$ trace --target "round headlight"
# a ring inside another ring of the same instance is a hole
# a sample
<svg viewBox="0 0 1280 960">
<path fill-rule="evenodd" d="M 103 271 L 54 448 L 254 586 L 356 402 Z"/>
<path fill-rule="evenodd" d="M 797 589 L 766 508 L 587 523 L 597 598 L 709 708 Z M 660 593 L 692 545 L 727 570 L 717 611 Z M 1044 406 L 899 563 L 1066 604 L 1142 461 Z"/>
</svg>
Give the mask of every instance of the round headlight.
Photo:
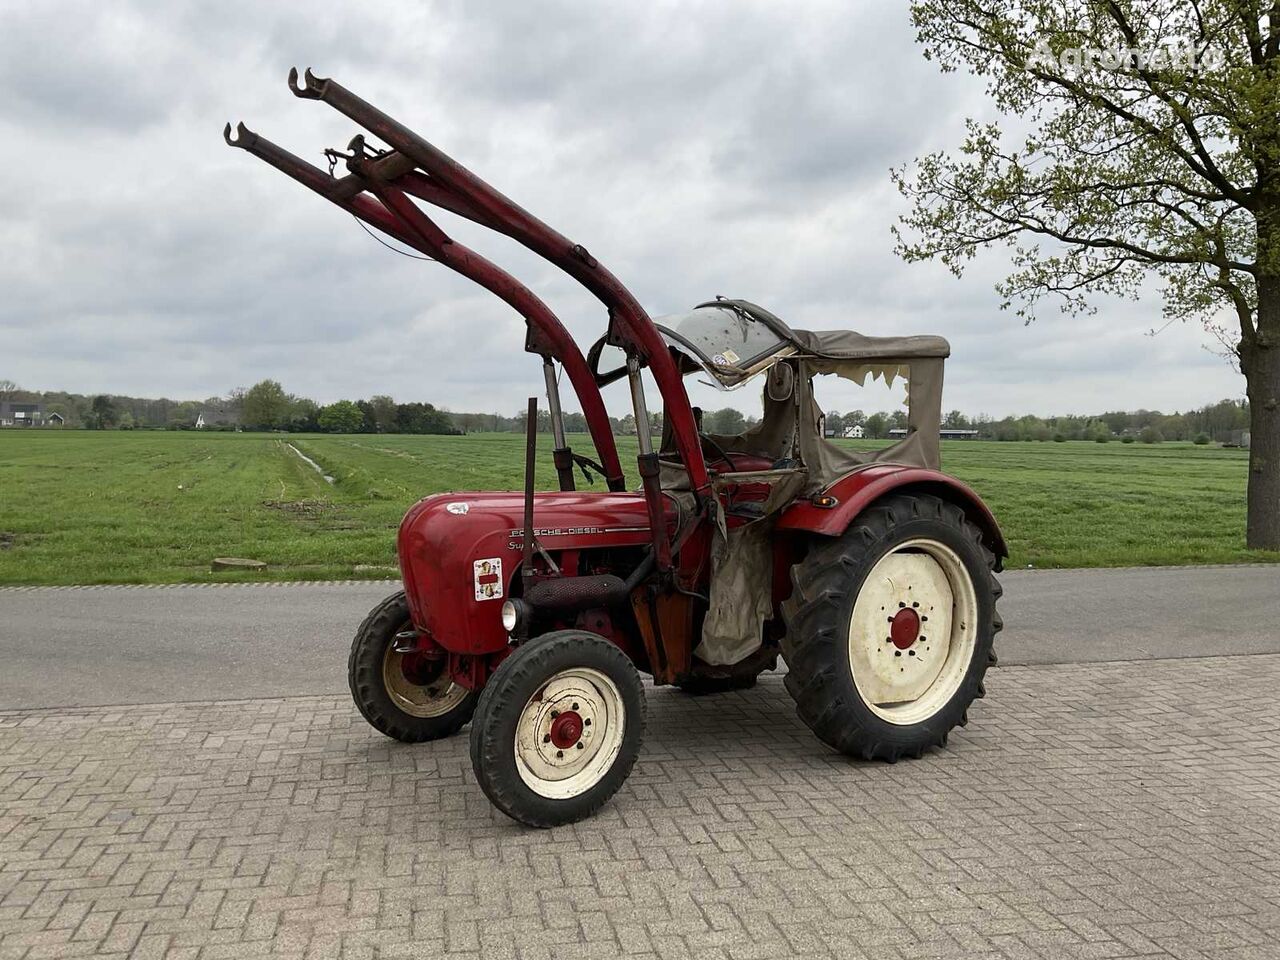
<svg viewBox="0 0 1280 960">
<path fill-rule="evenodd" d="M 517 605 L 511 600 L 506 600 L 503 604 L 501 610 L 501 619 L 503 627 L 508 633 L 513 633 L 518 624 L 519 618 L 519 611 Z"/>
</svg>

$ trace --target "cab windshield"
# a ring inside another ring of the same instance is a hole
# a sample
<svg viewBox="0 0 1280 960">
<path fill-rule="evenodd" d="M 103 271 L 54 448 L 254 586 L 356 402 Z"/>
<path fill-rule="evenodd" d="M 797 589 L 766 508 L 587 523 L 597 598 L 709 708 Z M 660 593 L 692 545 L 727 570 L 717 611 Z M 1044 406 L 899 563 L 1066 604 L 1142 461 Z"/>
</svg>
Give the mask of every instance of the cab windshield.
<svg viewBox="0 0 1280 960">
<path fill-rule="evenodd" d="M 723 389 L 736 387 L 771 366 L 778 360 L 795 352 L 794 345 L 764 322 L 728 305 L 707 304 L 685 313 L 656 318 L 655 324 L 669 346 L 711 374 L 715 385 Z"/>
</svg>

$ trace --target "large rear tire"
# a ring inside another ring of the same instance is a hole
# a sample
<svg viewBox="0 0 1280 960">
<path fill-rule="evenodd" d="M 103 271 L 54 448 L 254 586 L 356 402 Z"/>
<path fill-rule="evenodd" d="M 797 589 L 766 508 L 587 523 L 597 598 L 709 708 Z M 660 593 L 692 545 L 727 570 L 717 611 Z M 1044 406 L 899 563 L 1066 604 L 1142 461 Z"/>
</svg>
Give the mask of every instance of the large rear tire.
<svg viewBox="0 0 1280 960">
<path fill-rule="evenodd" d="M 639 673 L 625 654 L 607 639 L 578 629 L 547 633 L 520 646 L 501 663 L 481 692 L 471 732 L 471 760 L 477 781 L 492 803 L 511 818 L 530 826 L 544 828 L 574 822 L 592 814 L 615 794 L 631 771 L 640 750 L 645 724 L 646 705 Z"/>
<path fill-rule="evenodd" d="M 953 727 L 967 723 L 967 711 L 975 699 L 985 696 L 983 680 L 988 665 L 994 662 L 993 640 L 1002 625 L 995 606 L 1002 591 L 993 574 L 994 559 L 977 528 L 958 506 L 931 495 L 901 494 L 880 501 L 856 519 L 843 536 L 817 542 L 792 572 L 793 594 L 782 606 L 787 628 L 782 648 L 789 670 L 785 682 L 801 718 L 827 745 L 856 758 L 895 761 L 945 744 Z"/>
<path fill-rule="evenodd" d="M 373 609 L 357 631 L 350 650 L 348 669 L 349 686 L 355 703 L 362 716 L 374 727 L 387 736 L 403 742 L 414 743 L 444 738 L 455 733 L 472 718 L 479 694 L 451 682 L 443 659 L 427 659 L 416 653 L 402 654 L 392 649 L 396 634 L 413 628 L 404 591 L 387 598 Z"/>
</svg>

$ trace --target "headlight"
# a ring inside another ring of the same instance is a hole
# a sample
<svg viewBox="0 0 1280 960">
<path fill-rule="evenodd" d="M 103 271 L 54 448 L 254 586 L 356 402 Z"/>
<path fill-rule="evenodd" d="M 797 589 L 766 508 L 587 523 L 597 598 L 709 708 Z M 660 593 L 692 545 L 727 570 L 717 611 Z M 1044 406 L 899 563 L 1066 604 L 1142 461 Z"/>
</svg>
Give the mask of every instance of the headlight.
<svg viewBox="0 0 1280 960">
<path fill-rule="evenodd" d="M 503 604 L 501 610 L 501 619 L 504 630 L 508 633 L 514 633 L 521 624 L 524 618 L 524 604 L 517 600 L 506 600 Z"/>
</svg>

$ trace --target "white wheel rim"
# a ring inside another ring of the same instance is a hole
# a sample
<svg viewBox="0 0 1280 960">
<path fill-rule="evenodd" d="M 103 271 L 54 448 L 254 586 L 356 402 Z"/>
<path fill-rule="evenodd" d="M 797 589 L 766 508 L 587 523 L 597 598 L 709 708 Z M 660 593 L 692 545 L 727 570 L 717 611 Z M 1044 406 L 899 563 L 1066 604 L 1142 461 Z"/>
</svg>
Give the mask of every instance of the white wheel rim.
<svg viewBox="0 0 1280 960">
<path fill-rule="evenodd" d="M 933 716 L 949 702 L 964 681 L 975 650 L 977 629 L 977 595 L 971 578 L 959 556 L 950 547 L 932 539 L 915 539 L 895 546 L 875 563 L 858 593 L 849 627 L 849 663 L 855 685 L 865 704 L 880 718 L 898 725 L 916 724 Z M 914 617 L 917 634 L 909 640 Z"/>
<path fill-rule="evenodd" d="M 576 667 L 556 673 L 526 704 L 518 720 L 515 737 L 515 759 L 518 772 L 524 784 L 540 796 L 552 799 L 565 799 L 578 796 L 595 786 L 612 767 L 620 752 L 626 723 L 624 703 L 618 686 L 602 672 L 590 668 Z"/>
<path fill-rule="evenodd" d="M 389 644 L 384 657 L 382 675 L 385 690 L 395 706 L 405 713 L 418 718 L 432 718 L 445 715 L 460 705 L 470 693 L 467 689 L 453 682 L 441 664 L 441 670 L 435 679 L 426 684 L 416 684 L 404 673 L 405 657 L 410 655 L 396 652 Z"/>
</svg>

